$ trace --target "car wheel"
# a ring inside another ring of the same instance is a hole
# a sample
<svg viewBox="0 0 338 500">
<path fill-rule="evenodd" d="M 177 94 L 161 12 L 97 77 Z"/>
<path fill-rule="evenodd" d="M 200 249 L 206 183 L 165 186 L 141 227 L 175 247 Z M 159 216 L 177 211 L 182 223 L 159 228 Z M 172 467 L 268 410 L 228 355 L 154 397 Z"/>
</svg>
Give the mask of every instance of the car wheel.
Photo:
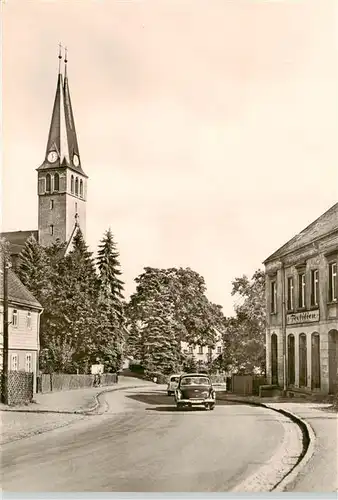
<svg viewBox="0 0 338 500">
<path fill-rule="evenodd" d="M 168 396 L 171 396 L 171 392 L 169 390 L 167 393 Z"/>
<path fill-rule="evenodd" d="M 214 410 L 215 406 L 215 404 L 211 404 L 210 406 L 210 410 Z"/>
<path fill-rule="evenodd" d="M 184 406 L 180 403 L 178 403 L 176 404 L 177 410 L 181 410 L 183 407 Z"/>
</svg>

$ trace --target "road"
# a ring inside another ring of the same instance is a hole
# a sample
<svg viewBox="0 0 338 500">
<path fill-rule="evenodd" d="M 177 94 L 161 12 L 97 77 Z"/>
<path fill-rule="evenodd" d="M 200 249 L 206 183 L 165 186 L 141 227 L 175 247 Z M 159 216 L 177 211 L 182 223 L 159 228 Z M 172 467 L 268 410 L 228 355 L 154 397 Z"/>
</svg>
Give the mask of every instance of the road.
<svg viewBox="0 0 338 500">
<path fill-rule="evenodd" d="M 275 413 L 267 409 L 220 401 L 213 412 L 196 409 L 177 411 L 172 398 L 168 396 L 155 385 L 148 388 L 141 388 L 106 394 L 107 411 L 104 415 L 88 417 L 68 427 L 4 445 L 2 451 L 2 473 L 1 482 L 3 491 L 96 492 L 206 492 L 229 491 L 270 459 L 282 441 L 284 430 Z"/>
</svg>

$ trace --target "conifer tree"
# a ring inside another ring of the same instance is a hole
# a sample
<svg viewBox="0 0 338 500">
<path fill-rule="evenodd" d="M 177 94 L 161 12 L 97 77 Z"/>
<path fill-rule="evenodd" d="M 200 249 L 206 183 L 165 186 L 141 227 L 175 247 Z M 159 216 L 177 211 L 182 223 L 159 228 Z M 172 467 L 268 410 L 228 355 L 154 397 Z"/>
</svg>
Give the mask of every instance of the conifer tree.
<svg viewBox="0 0 338 500">
<path fill-rule="evenodd" d="M 34 236 L 32 234 L 27 240 L 22 252 L 20 253 L 17 274 L 23 283 L 42 304 L 44 306 L 48 296 L 51 292 L 51 277 L 52 271 L 48 257 L 43 247 L 39 245 Z"/>
<path fill-rule="evenodd" d="M 69 357 L 57 354 L 57 349 L 67 346 L 72 353 L 73 369 L 78 368 L 82 371 L 87 371 L 93 353 L 97 351 L 97 347 L 100 342 L 98 335 L 100 328 L 99 322 L 101 318 L 98 308 L 98 283 L 92 254 L 88 249 L 80 228 L 74 238 L 72 251 L 58 262 L 53 281 L 53 292 L 46 322 L 44 341 L 42 347 L 53 349 L 53 357 L 58 360 L 67 359 L 67 366 L 69 366 Z"/>
<path fill-rule="evenodd" d="M 159 302 L 153 305 L 151 313 L 148 318 L 144 334 L 145 339 L 144 348 L 144 353 L 142 361 L 142 365 L 147 373 L 157 372 L 166 375 L 177 371 L 180 357 L 180 351 L 174 329 L 170 327 L 170 324 L 167 320 L 167 313 Z"/>
<path fill-rule="evenodd" d="M 119 253 L 117 250 L 111 230 L 112 229 L 108 229 L 101 240 L 98 250 L 97 262 L 99 271 L 99 276 L 101 291 L 104 300 L 108 301 L 112 306 L 121 324 L 123 323 L 123 298 L 124 283 L 120 278 L 122 274 L 119 259 Z"/>
</svg>

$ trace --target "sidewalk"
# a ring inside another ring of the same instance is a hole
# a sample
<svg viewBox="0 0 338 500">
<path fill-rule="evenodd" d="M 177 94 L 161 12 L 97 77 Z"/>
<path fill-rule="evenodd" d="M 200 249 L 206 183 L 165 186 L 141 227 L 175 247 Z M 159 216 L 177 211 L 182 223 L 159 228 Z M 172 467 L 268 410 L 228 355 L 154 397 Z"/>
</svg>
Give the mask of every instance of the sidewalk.
<svg viewBox="0 0 338 500">
<path fill-rule="evenodd" d="M 2 404 L 0 406 L 0 416 L 1 422 L 0 443 L 1 445 L 27 437 L 45 432 L 69 425 L 74 422 L 87 418 L 92 418 L 84 412 L 89 412 L 98 405 L 97 395 L 104 391 L 119 390 L 129 387 L 142 386 L 148 383 L 142 380 L 126 377 L 119 377 L 119 383 L 109 386 L 80 389 L 43 394 L 39 393 L 35 395 L 35 403 L 22 406 L 9 407 Z"/>
<path fill-rule="evenodd" d="M 254 403 L 263 404 L 273 409 L 288 411 L 304 420 L 312 429 L 315 436 L 315 440 L 313 444 L 313 453 L 304 467 L 301 466 L 299 472 L 296 477 L 286 488 L 285 492 L 337 492 L 338 486 L 338 413 L 331 409 L 331 405 L 321 403 L 305 402 L 301 400 L 288 399 L 278 400 L 267 398 L 237 396 L 233 394 L 219 395 L 220 400 L 236 401 L 246 403 Z"/>
<path fill-rule="evenodd" d="M 79 413 L 91 410 L 97 403 L 96 396 L 103 391 L 111 391 L 131 386 L 147 385 L 146 381 L 134 378 L 120 376 L 117 384 L 106 386 L 52 392 L 50 393 L 36 393 L 34 396 L 34 402 L 27 405 L 6 406 L 0 403 L 0 411 L 23 412 L 32 412 Z"/>
</svg>

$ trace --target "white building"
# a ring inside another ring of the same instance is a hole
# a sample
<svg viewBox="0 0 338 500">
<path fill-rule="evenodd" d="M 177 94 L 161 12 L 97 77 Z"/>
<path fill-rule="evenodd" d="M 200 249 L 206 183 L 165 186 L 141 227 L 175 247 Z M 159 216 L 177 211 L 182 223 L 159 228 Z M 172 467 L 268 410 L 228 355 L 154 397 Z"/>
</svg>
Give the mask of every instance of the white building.
<svg viewBox="0 0 338 500">
<path fill-rule="evenodd" d="M 9 344 L 9 354 L 8 367 L 10 371 L 22 371 L 29 372 L 34 374 L 34 384 L 33 391 L 36 392 L 36 379 L 38 368 L 39 340 L 39 336 L 40 316 L 43 309 L 40 303 L 36 300 L 28 289 L 23 284 L 13 271 L 9 268 L 8 275 L 8 316 L 9 326 L 8 330 Z M 0 365 L 2 370 L 3 360 L 3 274 L 0 272 Z"/>
<path fill-rule="evenodd" d="M 188 354 L 193 356 L 197 362 L 207 363 L 217 358 L 222 352 L 222 342 L 220 338 L 216 343 L 215 347 L 203 346 L 199 345 L 194 347 L 190 345 L 186 342 L 181 342 L 181 349 L 184 354 Z"/>
</svg>

